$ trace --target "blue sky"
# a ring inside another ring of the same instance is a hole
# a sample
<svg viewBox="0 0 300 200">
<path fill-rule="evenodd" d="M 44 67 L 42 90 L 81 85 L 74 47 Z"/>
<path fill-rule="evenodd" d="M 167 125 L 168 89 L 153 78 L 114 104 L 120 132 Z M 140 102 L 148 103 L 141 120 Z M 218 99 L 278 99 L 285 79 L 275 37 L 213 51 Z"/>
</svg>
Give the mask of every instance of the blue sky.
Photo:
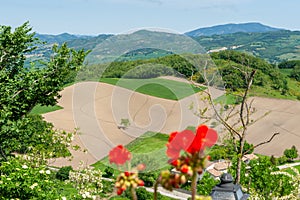
<svg viewBox="0 0 300 200">
<path fill-rule="evenodd" d="M 47 0 L 0 0 L 0 25 L 19 26 L 25 21 L 29 21 L 34 30 L 39 33 L 59 34 L 65 32 L 76 34 L 80 34 L 97 35 L 103 33 L 123 33 L 134 29 L 138 29 L 147 27 L 169 29 L 181 33 L 202 27 L 228 23 L 259 22 L 267 25 L 294 30 L 300 30 L 300 0 L 193 0 Z"/>
</svg>

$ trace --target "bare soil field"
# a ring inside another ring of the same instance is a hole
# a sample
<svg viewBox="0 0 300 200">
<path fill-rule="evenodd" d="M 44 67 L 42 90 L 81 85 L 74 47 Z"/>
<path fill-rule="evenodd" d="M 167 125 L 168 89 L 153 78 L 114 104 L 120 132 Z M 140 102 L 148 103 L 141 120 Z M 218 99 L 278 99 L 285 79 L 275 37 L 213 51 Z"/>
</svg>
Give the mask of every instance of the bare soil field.
<svg viewBox="0 0 300 200">
<path fill-rule="evenodd" d="M 72 151 L 74 158 L 71 162 L 64 159 L 57 159 L 52 164 L 58 166 L 67 165 L 78 166 L 79 161 L 82 160 L 87 164 L 91 164 L 107 155 L 110 149 L 120 144 L 127 144 L 148 131 L 156 132 L 169 133 L 176 130 L 182 130 L 189 126 L 201 124 L 201 120 L 188 108 L 192 101 L 197 108 L 198 97 L 196 94 L 179 101 L 168 100 L 137 93 L 130 90 L 103 83 L 93 82 L 85 82 L 65 88 L 61 93 L 62 97 L 59 101 L 59 105 L 64 109 L 42 115 L 46 121 L 52 122 L 57 129 L 71 131 L 78 127 L 79 133 L 74 142 L 83 148 L 88 150 L 88 153 L 76 152 Z M 131 124 L 127 127 L 121 126 L 121 119 L 128 119 Z"/>
<path fill-rule="evenodd" d="M 254 151 L 257 153 L 267 155 L 282 156 L 284 150 L 293 146 L 291 145 L 295 145 L 298 150 L 300 150 L 300 101 L 285 100 L 279 99 L 264 98 L 258 97 L 254 97 L 253 107 L 254 106 L 256 110 L 255 116 L 256 115 L 262 116 L 262 118 L 258 120 L 252 125 L 249 128 L 249 132 L 247 138 L 248 141 L 254 144 L 257 144 L 263 141 L 267 141 L 274 133 L 278 132 L 279 134 L 269 143 L 259 147 Z"/>
<path fill-rule="evenodd" d="M 148 131 L 167 133 L 177 130 L 182 130 L 189 126 L 196 126 L 203 123 L 190 109 L 191 103 L 196 107 L 203 107 L 207 106 L 200 101 L 200 96 L 196 94 L 178 101 L 167 100 L 138 93 L 122 88 L 104 83 L 92 82 L 86 82 L 73 85 L 66 88 L 61 92 L 62 97 L 59 101 L 59 105 L 64 109 L 44 114 L 43 117 L 48 121 L 53 123 L 55 128 L 70 131 L 78 128 L 80 134 L 75 137 L 74 143 L 89 151 L 87 153 L 71 151 L 74 158 L 71 162 L 66 159 L 55 159 L 52 164 L 58 166 L 71 165 L 76 168 L 81 160 L 89 165 L 106 156 L 111 149 L 119 144 L 125 145 Z M 300 102 L 294 101 L 255 97 L 253 105 L 256 111 L 253 115 L 253 119 L 257 121 L 249 127 L 249 133 L 246 139 L 251 143 L 256 144 L 269 139 L 274 132 L 281 133 L 272 142 L 256 149 L 255 152 L 260 154 L 281 156 L 284 150 L 294 145 L 300 150 Z M 122 119 L 128 119 L 130 124 L 127 128 L 121 125 Z"/>
</svg>

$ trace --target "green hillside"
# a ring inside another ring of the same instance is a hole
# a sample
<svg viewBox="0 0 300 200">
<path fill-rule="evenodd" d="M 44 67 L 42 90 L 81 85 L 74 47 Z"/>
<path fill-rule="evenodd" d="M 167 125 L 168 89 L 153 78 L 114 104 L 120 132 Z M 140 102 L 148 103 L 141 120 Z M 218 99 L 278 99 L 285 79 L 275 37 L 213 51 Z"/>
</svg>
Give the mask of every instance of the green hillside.
<svg viewBox="0 0 300 200">
<path fill-rule="evenodd" d="M 102 78 L 102 80 L 112 80 L 121 78 L 128 81 L 132 79 L 138 82 L 139 80 L 155 78 L 162 76 L 180 76 L 184 75 L 185 78 L 192 79 L 199 83 L 204 83 L 203 74 L 204 61 L 209 61 L 208 66 L 208 70 L 214 70 L 217 75 L 211 84 L 220 87 L 226 86 L 225 87 L 227 91 L 237 93 L 245 89 L 246 85 L 245 78 L 242 71 L 247 71 L 256 70 L 256 74 L 254 80 L 251 94 L 254 95 L 269 97 L 293 99 L 300 99 L 300 87 L 297 78 L 300 77 L 299 65 L 296 65 L 295 69 L 290 68 L 289 70 L 279 69 L 277 65 L 268 62 L 258 57 L 246 53 L 235 51 L 220 51 L 222 52 L 210 53 L 210 60 L 206 57 L 202 57 L 198 55 L 190 55 L 190 59 L 185 59 L 177 55 L 170 55 L 163 57 L 144 60 L 124 61 L 114 62 L 107 64 L 99 64 L 87 66 L 83 68 L 82 75 L 78 75 L 79 80 L 89 80 L 96 81 Z M 279 66 L 283 65 L 286 62 L 282 62 Z M 188 61 L 195 61 L 194 64 Z M 289 61 L 287 65 L 291 65 Z"/>
<path fill-rule="evenodd" d="M 280 29 L 264 25 L 260 23 L 255 22 L 252 22 L 248 23 L 244 23 L 236 24 L 230 23 L 228 24 L 218 25 L 210 27 L 201 28 L 185 33 L 187 35 L 192 37 L 203 36 L 219 35 L 236 33 L 238 32 L 242 32 L 253 33 L 258 32 L 262 33 L 265 32 L 283 30 L 281 29 Z"/>
<path fill-rule="evenodd" d="M 40 45 L 36 50 L 27 55 L 29 61 L 27 62 L 39 59 L 49 59 L 51 47 L 53 43 L 60 43 L 67 42 L 70 47 L 77 49 L 93 50 L 88 57 L 89 64 L 98 63 L 97 57 L 100 55 L 106 55 L 107 59 L 111 59 L 107 54 L 107 50 L 106 47 L 112 50 L 115 48 L 119 50 L 123 48 L 122 43 L 123 37 L 128 37 L 126 45 L 130 47 L 134 44 L 146 38 L 151 43 L 145 43 L 145 49 L 139 48 L 136 50 L 134 49 L 125 55 L 114 52 L 110 52 L 111 56 L 115 56 L 109 61 L 116 60 L 132 60 L 156 58 L 174 53 L 168 45 L 171 37 L 174 45 L 179 47 L 181 49 L 174 49 L 178 54 L 178 51 L 185 52 L 191 52 L 192 49 L 190 41 L 185 38 L 186 36 L 147 31 L 139 31 L 128 36 L 120 35 L 115 36 L 102 34 L 97 36 L 76 36 L 68 34 L 55 35 L 37 35 L 41 40 L 47 42 L 47 44 Z M 207 51 L 217 51 L 225 48 L 249 53 L 253 55 L 264 59 L 272 63 L 287 60 L 293 60 L 300 59 L 300 31 L 276 30 L 277 31 L 261 32 L 242 32 L 223 34 L 218 35 L 200 36 L 190 35 Z M 113 43 L 108 41 L 107 44 L 100 45 L 109 38 L 113 38 Z M 155 48 L 151 49 L 151 44 L 158 44 Z M 179 40 L 181 44 L 176 44 Z M 158 38 L 162 41 L 157 41 Z"/>
<path fill-rule="evenodd" d="M 195 38 L 207 51 L 212 50 L 216 50 L 225 47 L 228 49 L 233 49 L 239 51 L 243 51 L 247 52 L 256 56 L 267 60 L 272 63 L 275 62 L 279 62 L 285 60 L 296 59 L 300 59 L 300 31 L 293 31 L 283 30 L 281 31 L 277 31 L 262 33 L 236 33 L 223 35 L 203 36 L 197 37 Z"/>
<path fill-rule="evenodd" d="M 248 54 L 235 51 L 223 51 L 216 53 L 212 53 L 211 55 L 218 68 L 224 82 L 225 86 L 227 90 L 235 93 L 246 87 L 245 79 L 242 71 L 247 71 L 256 70 L 256 74 L 254 78 L 253 85 L 250 92 L 251 95 L 267 97 L 283 98 L 290 99 L 299 99 L 300 95 L 300 87 L 299 83 L 293 78 L 287 74 L 287 72 L 278 68 L 277 65 L 273 65 L 264 60 L 257 57 L 252 56 Z"/>
</svg>

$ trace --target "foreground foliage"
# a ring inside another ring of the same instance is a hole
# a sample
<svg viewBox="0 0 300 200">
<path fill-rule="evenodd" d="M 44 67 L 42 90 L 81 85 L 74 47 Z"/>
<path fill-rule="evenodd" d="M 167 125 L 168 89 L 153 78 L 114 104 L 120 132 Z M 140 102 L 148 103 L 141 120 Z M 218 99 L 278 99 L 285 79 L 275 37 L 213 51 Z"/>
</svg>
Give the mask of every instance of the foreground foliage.
<svg viewBox="0 0 300 200">
<path fill-rule="evenodd" d="M 9 158 L 7 162 L 2 162 L 0 168 L 0 199 L 48 199 L 46 200 L 61 199 L 64 197 L 70 199 L 80 199 L 79 193 L 71 194 L 63 190 L 66 186 L 65 183 L 55 179 L 53 171 L 51 171 L 44 165 L 35 166 L 35 162 L 29 161 L 19 158 Z"/>
<path fill-rule="evenodd" d="M 88 167 L 83 167 L 83 163 L 78 170 L 79 171 L 70 171 L 69 174 L 69 181 L 66 182 L 68 182 L 75 187 L 81 196 L 85 199 L 96 199 L 100 194 L 103 190 L 102 191 L 103 186 L 102 181 L 102 174 L 101 170 L 94 170 Z"/>
<path fill-rule="evenodd" d="M 10 26 L 0 26 L 0 107 L 1 111 L 0 118 L 0 152 L 3 158 L 11 152 L 19 152 L 21 153 L 28 152 L 35 148 L 42 149 L 46 149 L 50 146 L 54 153 L 59 151 L 51 146 L 59 146 L 59 141 L 55 141 L 55 136 L 57 132 L 53 130 L 53 126 L 49 123 L 43 122 L 41 117 L 28 115 L 36 105 L 54 106 L 60 96 L 59 94 L 67 80 L 71 80 L 75 73 L 82 64 L 86 54 L 83 50 L 77 51 L 69 49 L 65 44 L 60 47 L 53 45 L 53 53 L 49 62 L 41 62 L 42 67 L 36 68 L 33 62 L 30 68 L 23 67 L 26 59 L 26 53 L 32 52 L 37 46 L 38 42 L 27 23 L 26 23 L 12 31 Z M 67 154 L 66 146 L 60 146 L 64 152 L 60 155 Z"/>
<path fill-rule="evenodd" d="M 197 194 L 197 180 L 198 174 L 202 174 L 209 156 L 205 155 L 205 149 L 212 146 L 216 143 L 218 136 L 216 131 L 207 127 L 206 125 L 201 125 L 197 128 L 196 133 L 190 130 L 185 130 L 181 132 L 176 131 L 171 133 L 168 140 L 166 154 L 169 159 L 168 163 L 177 171 L 176 173 L 165 170 L 161 171 L 154 185 L 154 200 L 158 199 L 158 193 L 157 191 L 159 183 L 164 188 L 170 191 L 179 187 L 190 179 L 192 180 L 191 187 L 192 194 L 191 196 L 192 200 L 198 199 Z M 131 152 L 121 145 L 118 145 L 110 151 L 109 156 L 110 163 L 113 163 L 117 165 L 120 170 L 121 166 L 125 172 L 121 173 L 117 176 L 115 186 L 118 196 L 127 192 L 125 191 L 130 191 L 132 199 L 136 200 L 138 199 L 136 191 L 137 186 L 144 186 L 144 181 L 140 179 L 139 172 L 144 170 L 147 166 L 143 163 L 139 164 L 134 168 L 131 168 L 131 158 L 132 160 Z M 124 166 L 128 163 L 127 167 Z"/>
<path fill-rule="evenodd" d="M 298 192 L 298 187 L 295 183 L 292 176 L 288 176 L 280 172 L 278 168 L 272 163 L 269 157 L 261 157 L 256 160 L 252 160 L 247 167 L 245 163 L 242 164 L 241 183 L 242 186 L 247 189 L 250 194 L 254 196 L 259 196 L 260 199 L 274 199 L 285 196 L 288 196 Z M 230 170 L 231 173 L 235 174 L 235 165 L 233 164 Z M 294 177 L 299 180 L 299 175 Z M 233 159 L 233 162 L 236 162 L 236 159 Z"/>
</svg>

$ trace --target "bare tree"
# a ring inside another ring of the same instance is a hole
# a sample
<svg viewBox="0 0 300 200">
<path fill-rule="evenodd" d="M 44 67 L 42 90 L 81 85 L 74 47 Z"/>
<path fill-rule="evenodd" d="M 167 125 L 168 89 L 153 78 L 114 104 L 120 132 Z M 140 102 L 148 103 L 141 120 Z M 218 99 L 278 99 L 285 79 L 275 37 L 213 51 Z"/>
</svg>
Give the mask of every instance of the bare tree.
<svg viewBox="0 0 300 200">
<path fill-rule="evenodd" d="M 209 103 L 212 108 L 215 118 L 222 124 L 232 137 L 235 150 L 237 156 L 236 171 L 236 178 L 235 182 L 240 183 L 241 172 L 242 164 L 242 159 L 245 154 L 249 153 L 249 151 L 254 149 L 260 146 L 271 142 L 275 136 L 280 133 L 274 133 L 270 139 L 255 145 L 250 149 L 246 151 L 244 150 L 244 146 L 248 132 L 248 128 L 251 124 L 255 122 L 250 120 L 250 116 L 253 110 L 252 107 L 253 100 L 249 102 L 248 101 L 249 92 L 253 82 L 255 74 L 256 74 L 256 70 L 252 69 L 249 67 L 244 70 L 234 66 L 230 66 L 239 70 L 244 75 L 246 86 L 242 93 L 241 97 L 241 101 L 237 109 L 235 105 L 230 109 L 228 109 L 227 115 L 223 117 L 222 111 L 219 110 L 215 104 L 212 95 L 210 91 L 210 81 L 207 77 L 206 73 L 207 67 L 204 67 L 204 77 L 206 84 L 208 88 L 203 92 L 207 95 Z M 208 118 L 206 115 L 207 108 L 203 109 L 205 110 L 200 110 L 198 116 L 206 120 Z M 229 122 L 229 119 L 235 119 Z M 238 115 L 237 119 L 233 118 Z"/>
</svg>

